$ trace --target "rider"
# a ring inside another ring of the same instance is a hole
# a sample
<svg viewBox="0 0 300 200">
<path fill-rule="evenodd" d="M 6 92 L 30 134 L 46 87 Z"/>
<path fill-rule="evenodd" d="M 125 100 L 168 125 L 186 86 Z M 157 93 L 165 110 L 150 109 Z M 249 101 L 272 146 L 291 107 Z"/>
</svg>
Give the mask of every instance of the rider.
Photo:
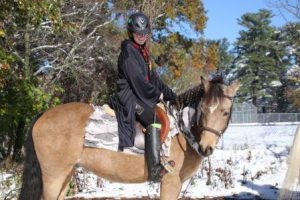
<svg viewBox="0 0 300 200">
<path fill-rule="evenodd" d="M 160 181 L 163 169 L 163 167 L 160 163 L 160 132 L 156 125 L 157 121 L 154 111 L 156 104 L 161 100 L 173 100 L 176 98 L 176 94 L 166 85 L 161 81 L 155 71 L 151 67 L 149 51 L 146 44 L 151 32 L 149 18 L 142 13 L 138 12 L 131 15 L 128 20 L 127 25 L 127 30 L 129 39 L 124 40 L 121 45 L 121 52 L 118 59 L 118 69 L 117 92 L 110 100 L 110 104 L 115 108 L 117 114 L 119 134 L 119 151 L 123 151 L 126 148 L 134 146 L 135 128 L 135 123 L 137 119 L 146 129 L 145 138 L 145 147 L 149 178 L 150 180 L 155 182 Z"/>
</svg>

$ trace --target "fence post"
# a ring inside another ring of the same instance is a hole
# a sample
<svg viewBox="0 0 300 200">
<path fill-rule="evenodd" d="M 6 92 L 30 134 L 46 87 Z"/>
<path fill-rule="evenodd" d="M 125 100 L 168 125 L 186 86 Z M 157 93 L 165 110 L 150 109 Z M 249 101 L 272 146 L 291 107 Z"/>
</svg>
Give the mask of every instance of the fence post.
<svg viewBox="0 0 300 200">
<path fill-rule="evenodd" d="M 281 122 L 281 115 L 279 114 L 278 113 L 279 117 L 279 122 Z"/>
</svg>

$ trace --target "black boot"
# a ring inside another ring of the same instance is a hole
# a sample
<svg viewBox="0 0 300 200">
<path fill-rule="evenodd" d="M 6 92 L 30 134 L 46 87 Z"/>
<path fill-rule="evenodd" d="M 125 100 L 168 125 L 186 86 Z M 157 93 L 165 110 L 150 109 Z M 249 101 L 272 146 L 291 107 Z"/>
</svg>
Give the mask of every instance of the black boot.
<svg viewBox="0 0 300 200">
<path fill-rule="evenodd" d="M 147 162 L 148 172 L 148 177 L 149 181 L 156 182 L 160 182 L 160 181 L 162 177 L 162 172 L 164 168 L 160 163 L 160 150 L 161 146 L 160 141 L 160 129 L 154 127 L 154 123 L 153 125 L 149 125 L 146 129 L 145 142 L 145 154 Z"/>
</svg>

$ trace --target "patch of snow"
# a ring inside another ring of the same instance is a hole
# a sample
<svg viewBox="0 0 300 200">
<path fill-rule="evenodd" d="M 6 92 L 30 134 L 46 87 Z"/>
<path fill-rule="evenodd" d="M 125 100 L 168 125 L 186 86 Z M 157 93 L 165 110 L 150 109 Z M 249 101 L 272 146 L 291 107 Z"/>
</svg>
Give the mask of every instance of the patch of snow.
<svg viewBox="0 0 300 200">
<path fill-rule="evenodd" d="M 270 84 L 271 87 L 278 87 L 282 86 L 282 83 L 279 81 L 272 81 Z"/>
</svg>

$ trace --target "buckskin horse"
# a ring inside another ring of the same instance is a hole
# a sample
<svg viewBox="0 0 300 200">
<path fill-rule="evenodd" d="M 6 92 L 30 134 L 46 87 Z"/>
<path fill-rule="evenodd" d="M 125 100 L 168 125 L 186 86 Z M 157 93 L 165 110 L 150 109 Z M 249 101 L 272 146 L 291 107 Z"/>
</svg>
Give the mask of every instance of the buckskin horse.
<svg viewBox="0 0 300 200">
<path fill-rule="evenodd" d="M 84 140 L 85 126 L 89 116 L 93 113 L 93 109 L 91 105 L 82 103 L 68 103 L 52 108 L 45 112 L 35 119 L 29 132 L 26 147 L 26 154 L 23 171 L 22 186 L 19 199 L 26 200 L 49 200 L 64 199 L 68 188 L 68 184 L 77 166 L 81 166 L 86 169 L 93 172 L 101 177 L 114 182 L 127 183 L 137 183 L 146 182 L 148 177 L 147 167 L 145 159 L 143 155 L 135 155 L 103 149 L 83 147 Z M 160 199 L 165 200 L 173 200 L 178 198 L 184 181 L 192 177 L 197 171 L 203 157 L 211 155 L 219 139 L 227 128 L 230 118 L 231 110 L 233 103 L 233 98 L 239 87 L 239 81 L 235 81 L 227 87 L 221 79 L 208 81 L 202 78 L 200 85 L 178 96 L 179 104 L 183 107 L 194 104 L 195 108 L 200 114 L 198 119 L 188 131 L 192 133 L 199 149 L 192 148 L 184 134 L 180 133 L 172 138 L 170 160 L 174 160 L 176 164 L 173 172 L 167 174 L 162 178 L 160 186 Z M 197 153 L 197 149 L 201 154 Z"/>
</svg>

